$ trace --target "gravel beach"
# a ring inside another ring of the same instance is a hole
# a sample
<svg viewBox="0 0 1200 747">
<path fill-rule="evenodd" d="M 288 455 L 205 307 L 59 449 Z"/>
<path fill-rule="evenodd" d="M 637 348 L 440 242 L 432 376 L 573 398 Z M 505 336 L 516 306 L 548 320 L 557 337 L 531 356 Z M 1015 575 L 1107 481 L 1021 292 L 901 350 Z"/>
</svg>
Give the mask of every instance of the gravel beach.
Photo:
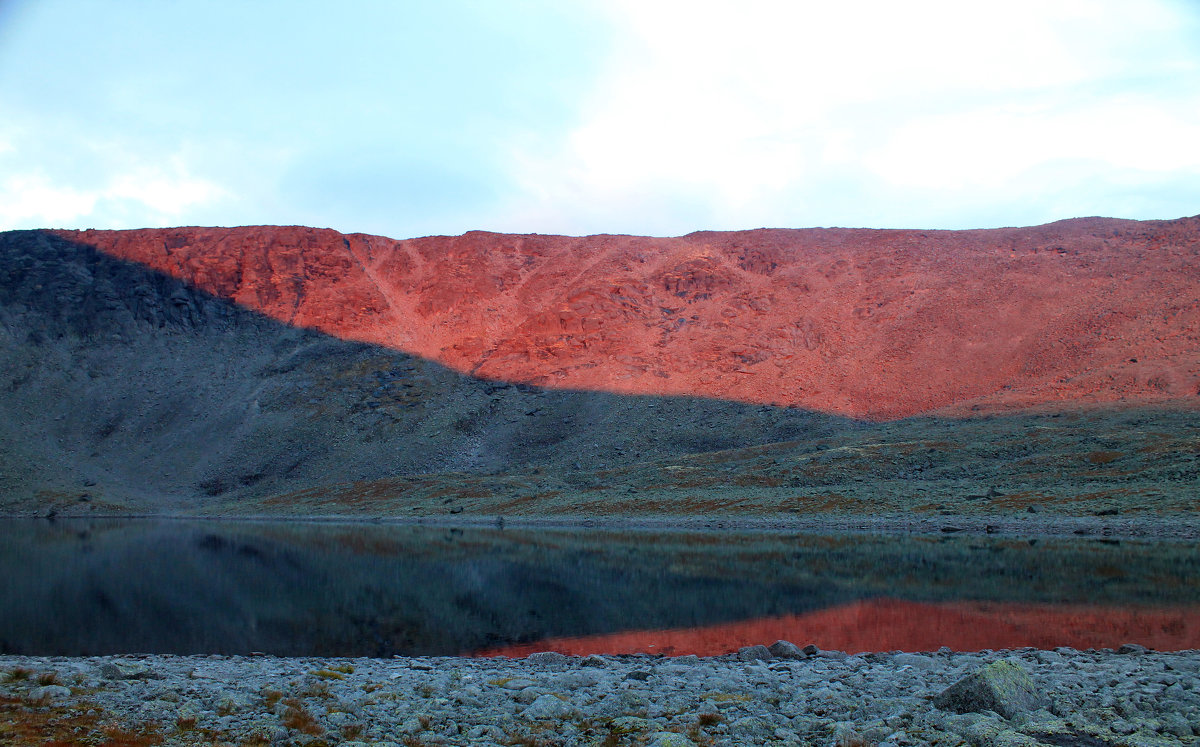
<svg viewBox="0 0 1200 747">
<path fill-rule="evenodd" d="M 1200 651 L 1156 653 L 1129 644 L 1116 651 L 1032 650 L 850 655 L 780 642 L 770 647 L 754 646 L 725 657 L 568 656 L 546 652 L 519 659 L 456 658 L 326 659 L 258 656 L 0 657 L 0 744 L 335 745 L 763 745 L 1076 745 L 1100 747 L 1200 744 Z"/>
</svg>

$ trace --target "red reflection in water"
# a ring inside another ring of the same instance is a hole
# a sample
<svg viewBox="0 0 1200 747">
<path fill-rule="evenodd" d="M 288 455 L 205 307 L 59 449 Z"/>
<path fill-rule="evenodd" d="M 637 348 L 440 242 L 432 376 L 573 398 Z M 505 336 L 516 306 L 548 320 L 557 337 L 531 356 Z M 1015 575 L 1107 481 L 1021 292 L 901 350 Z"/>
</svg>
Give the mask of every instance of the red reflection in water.
<svg viewBox="0 0 1200 747">
<path fill-rule="evenodd" d="M 1149 608 L 1145 609 L 987 602 L 920 603 L 891 599 L 871 599 L 809 613 L 757 619 L 698 628 L 624 632 L 597 636 L 551 639 L 475 652 L 479 656 L 524 656 L 534 652 L 551 650 L 573 655 L 635 653 L 714 656 L 733 652 L 742 646 L 788 640 L 801 646 L 812 643 L 823 649 L 849 651 L 933 651 L 944 645 L 959 651 L 1032 647 L 1047 649 L 1066 645 L 1077 649 L 1115 647 L 1125 643 L 1138 643 L 1161 651 L 1200 648 L 1200 607 Z"/>
</svg>

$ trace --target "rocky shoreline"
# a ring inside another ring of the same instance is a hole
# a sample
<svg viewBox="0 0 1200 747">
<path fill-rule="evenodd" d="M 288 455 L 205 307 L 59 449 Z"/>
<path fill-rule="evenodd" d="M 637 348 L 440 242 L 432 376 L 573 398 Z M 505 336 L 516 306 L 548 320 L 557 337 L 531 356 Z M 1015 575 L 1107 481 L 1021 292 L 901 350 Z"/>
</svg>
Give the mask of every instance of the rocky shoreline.
<svg viewBox="0 0 1200 747">
<path fill-rule="evenodd" d="M 647 530 L 656 531 L 721 531 L 725 530 L 825 534 L 922 535 L 970 534 L 1030 538 L 1097 538 L 1163 540 L 1200 540 L 1200 521 L 1194 513 L 1151 513 L 1090 516 L 1035 512 L 969 514 L 902 512 L 878 512 L 870 515 L 838 513 L 751 515 L 734 513 L 703 516 L 665 514 L 580 516 L 568 515 L 541 517 L 482 514 L 395 516 L 365 516 L 357 514 L 241 514 L 56 512 L 51 515 L 45 511 L 29 513 L 0 513 L 0 520 L 127 520 L 231 522 L 290 522 L 298 524 L 369 524 L 463 528 Z"/>
<path fill-rule="evenodd" d="M 263 656 L 0 657 L 0 744 L 47 743 L 293 745 L 651 745 L 658 747 L 697 745 L 1030 745 L 1130 747 L 1200 743 L 1200 651 L 1152 652 L 1131 644 L 1118 650 L 1024 649 L 1006 651 L 848 654 L 779 642 L 771 647 L 753 646 L 724 657 L 569 656 L 548 652 L 521 659 L 455 657 L 370 659 L 283 658 Z"/>
</svg>

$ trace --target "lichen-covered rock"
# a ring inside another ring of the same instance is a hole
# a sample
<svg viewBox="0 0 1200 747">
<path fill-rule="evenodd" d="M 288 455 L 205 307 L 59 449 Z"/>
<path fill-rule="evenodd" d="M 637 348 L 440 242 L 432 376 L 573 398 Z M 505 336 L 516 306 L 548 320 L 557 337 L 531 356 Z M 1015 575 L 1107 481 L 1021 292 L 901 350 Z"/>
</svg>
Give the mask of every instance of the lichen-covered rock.
<svg viewBox="0 0 1200 747">
<path fill-rule="evenodd" d="M 609 725 L 609 729 L 615 734 L 629 734 L 647 731 L 652 727 L 651 722 L 645 719 L 633 716 L 624 716 L 612 720 Z"/>
<path fill-rule="evenodd" d="M 550 651 L 531 653 L 526 659 L 528 664 L 538 666 L 560 666 L 565 664 L 569 661 L 568 657 L 561 653 Z"/>
<path fill-rule="evenodd" d="M 766 739 L 773 735 L 774 729 L 763 719 L 752 716 L 747 716 L 731 722 L 728 730 L 733 737 L 745 739 Z"/>
<path fill-rule="evenodd" d="M 541 720 L 548 719 L 564 719 L 573 715 L 575 711 L 571 704 L 553 695 L 545 694 L 536 698 L 522 713 L 525 718 Z"/>
<path fill-rule="evenodd" d="M 985 720 L 974 725 L 967 730 L 964 736 L 973 747 L 1045 747 L 1039 740 L 1009 728 L 1001 722 L 994 720 Z"/>
<path fill-rule="evenodd" d="M 830 743 L 830 747 L 861 747 L 867 743 L 863 735 L 856 731 L 851 724 L 845 723 L 835 724 L 833 737 Z"/>
<path fill-rule="evenodd" d="M 683 735 L 671 732 L 659 732 L 651 735 L 650 740 L 647 744 L 647 747 L 695 747 L 695 742 Z"/>
<path fill-rule="evenodd" d="M 959 713 L 977 712 L 990 710 L 1010 719 L 1019 714 L 1048 705 L 1048 700 L 1037 688 L 1023 668 L 1009 661 L 1001 660 L 987 665 L 945 689 L 934 699 L 933 704 L 938 708 Z"/>
</svg>

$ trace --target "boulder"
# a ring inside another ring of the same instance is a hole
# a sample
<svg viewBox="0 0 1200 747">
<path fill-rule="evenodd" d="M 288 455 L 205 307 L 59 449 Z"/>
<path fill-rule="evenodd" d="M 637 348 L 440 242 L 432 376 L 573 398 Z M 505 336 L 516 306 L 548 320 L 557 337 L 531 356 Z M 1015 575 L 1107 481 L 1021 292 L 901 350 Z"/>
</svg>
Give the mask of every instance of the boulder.
<svg viewBox="0 0 1200 747">
<path fill-rule="evenodd" d="M 893 663 L 898 666 L 910 666 L 917 669 L 927 670 L 931 670 L 937 667 L 937 663 L 931 657 L 918 654 L 902 653 L 892 656 Z"/>
<path fill-rule="evenodd" d="M 543 720 L 559 720 L 571 717 L 575 712 L 574 706 L 553 695 L 543 694 L 538 697 L 522 712 L 522 716 L 528 719 Z"/>
<path fill-rule="evenodd" d="M 783 659 L 794 659 L 805 658 L 805 654 L 793 643 L 783 640 L 778 640 L 768 648 L 769 652 L 776 657 Z"/>
<path fill-rule="evenodd" d="M 834 724 L 834 732 L 833 737 L 830 743 L 830 747 L 861 747 L 869 743 L 858 731 L 854 729 L 853 725 L 847 722 L 842 722 Z"/>
<path fill-rule="evenodd" d="M 70 697 L 72 693 L 69 688 L 59 685 L 52 685 L 54 684 L 35 688 L 29 692 L 28 698 L 31 702 L 40 703 L 55 701 Z"/>
<path fill-rule="evenodd" d="M 640 717 L 630 716 L 623 716 L 613 719 L 610 723 L 609 727 L 613 734 L 622 735 L 639 733 L 648 731 L 654 725 L 649 721 Z"/>
<path fill-rule="evenodd" d="M 1023 668 L 1007 660 L 999 660 L 985 666 L 947 688 L 934 698 L 933 705 L 939 709 L 961 713 L 993 711 L 1007 719 L 1048 705 L 1049 701 L 1037 688 Z"/>
<path fill-rule="evenodd" d="M 771 651 L 765 646 L 761 645 L 755 645 L 740 648 L 737 655 L 738 659 L 746 661 L 763 660 L 771 660 L 775 658 Z"/>
<path fill-rule="evenodd" d="M 745 743 L 751 740 L 755 740 L 761 743 L 774 735 L 774 728 L 764 719 L 753 716 L 746 716 L 733 721 L 729 725 L 728 729 L 731 736 L 740 743 Z"/>
<path fill-rule="evenodd" d="M 526 659 L 527 664 L 539 666 L 561 666 L 565 664 L 569 661 L 569 657 L 559 652 L 545 651 L 530 654 Z"/>
<path fill-rule="evenodd" d="M 113 680 L 146 679 L 152 677 L 152 672 L 145 663 L 116 660 L 105 662 L 100 668 L 100 675 L 106 679 Z"/>
</svg>

